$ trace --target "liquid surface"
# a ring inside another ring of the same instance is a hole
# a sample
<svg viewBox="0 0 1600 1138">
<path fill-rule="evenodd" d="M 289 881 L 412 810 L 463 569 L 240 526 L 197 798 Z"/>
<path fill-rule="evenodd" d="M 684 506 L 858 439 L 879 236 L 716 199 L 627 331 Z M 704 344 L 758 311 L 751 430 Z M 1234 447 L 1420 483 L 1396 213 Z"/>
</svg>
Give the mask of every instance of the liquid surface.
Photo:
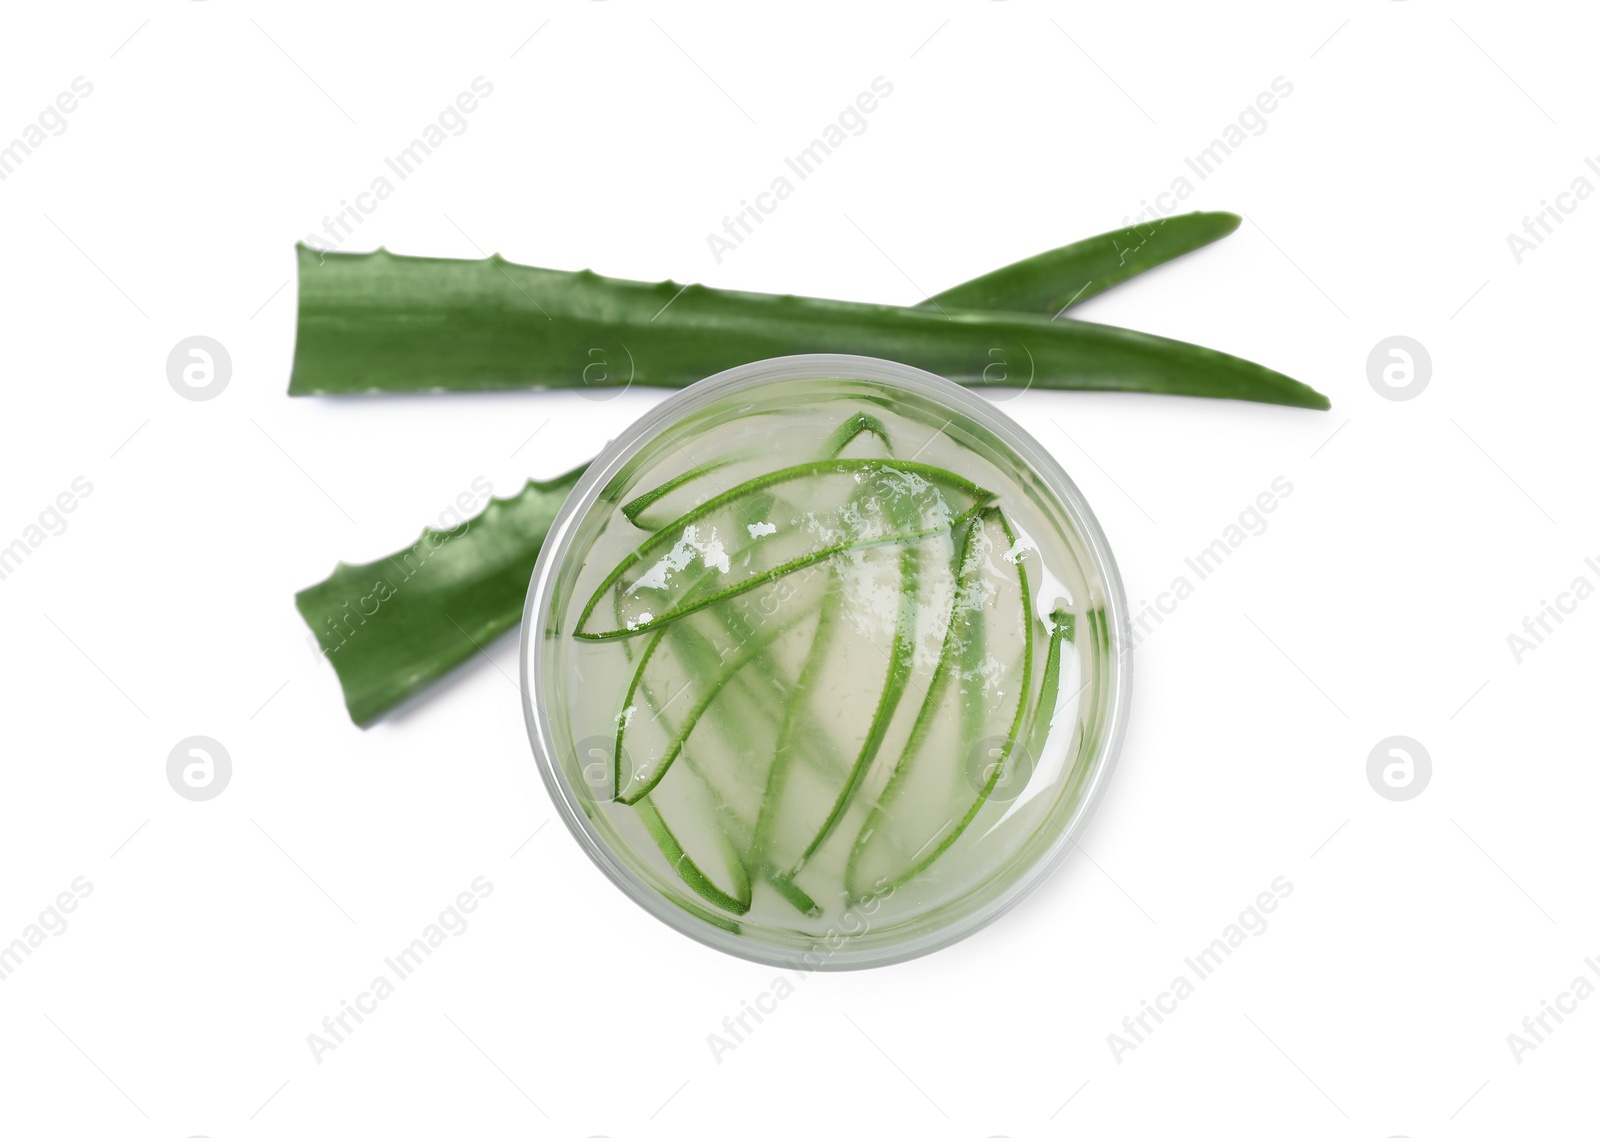
<svg viewBox="0 0 1600 1138">
<path fill-rule="evenodd" d="M 810 379 L 765 385 L 728 406 L 705 409 L 647 442 L 580 521 L 557 579 L 540 650 L 544 698 L 563 773 L 599 838 L 630 873 L 683 909 L 730 933 L 820 956 L 909 938 L 978 908 L 1040 856 L 1079 806 L 1098 744 L 1099 696 L 1107 664 L 1101 589 L 1082 541 L 1050 488 L 991 432 L 930 401 L 887 392 L 860 381 Z"/>
</svg>

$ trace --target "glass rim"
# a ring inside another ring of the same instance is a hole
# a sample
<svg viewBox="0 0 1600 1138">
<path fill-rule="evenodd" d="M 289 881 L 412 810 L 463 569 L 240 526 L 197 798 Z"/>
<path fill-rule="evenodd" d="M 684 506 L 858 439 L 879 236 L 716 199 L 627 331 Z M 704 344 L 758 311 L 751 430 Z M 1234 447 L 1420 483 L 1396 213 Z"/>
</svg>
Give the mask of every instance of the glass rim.
<svg viewBox="0 0 1600 1138">
<path fill-rule="evenodd" d="M 815 971 L 843 971 L 900 963 L 944 948 L 983 928 L 1015 906 L 1057 869 L 1103 799 L 1121 749 L 1130 700 L 1131 655 L 1122 649 L 1126 601 L 1120 575 L 1104 533 L 1082 493 L 1058 462 L 1014 419 L 965 387 L 914 366 L 867 356 L 840 354 L 804 354 L 771 358 L 735 366 L 672 393 L 629 425 L 591 462 L 554 517 L 531 576 L 521 624 L 520 683 L 525 722 L 539 772 L 559 816 L 592 861 L 626 895 L 669 927 L 717 950 L 758 964 Z M 820 962 L 807 959 L 817 953 L 756 941 L 718 927 L 679 906 L 633 872 L 613 851 L 592 823 L 561 769 L 552 730 L 539 700 L 541 659 L 531 650 L 547 618 L 555 573 L 569 553 L 575 530 L 614 476 L 648 443 L 679 420 L 737 390 L 779 380 L 808 378 L 858 380 L 904 390 L 941 402 L 988 429 L 1027 464 L 1057 498 L 1083 542 L 1103 593 L 1110 657 L 1105 677 L 1104 720 L 1083 794 L 1057 835 L 1003 890 L 950 920 L 892 945 L 832 948 Z"/>
</svg>

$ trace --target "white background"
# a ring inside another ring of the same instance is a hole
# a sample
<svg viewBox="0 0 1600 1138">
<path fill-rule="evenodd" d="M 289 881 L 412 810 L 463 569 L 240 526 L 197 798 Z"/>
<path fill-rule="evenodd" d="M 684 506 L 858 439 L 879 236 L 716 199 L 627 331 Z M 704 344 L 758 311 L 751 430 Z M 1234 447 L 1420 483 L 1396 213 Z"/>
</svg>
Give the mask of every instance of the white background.
<svg viewBox="0 0 1600 1138">
<path fill-rule="evenodd" d="M 1600 954 L 1593 714 L 1600 601 L 1586 601 L 1519 663 L 1505 639 L 1600 555 L 1591 504 L 1595 396 L 1593 271 L 1600 201 L 1588 200 L 1518 265 L 1505 240 L 1600 154 L 1593 90 L 1594 13 L 1583 6 L 1404 3 L 737 5 L 263 5 L 157 1 L 9 9 L 0 77 L 0 142 L 20 132 L 79 75 L 94 91 L 0 186 L 5 397 L 0 544 L 9 543 L 81 475 L 93 491 L 0 588 L 7 744 L 0 810 L 0 941 L 17 936 L 80 874 L 94 892 L 0 987 L 0 1127 L 11 1133 L 148 1135 L 885 1133 L 1042 1135 L 1100 1131 L 1416 1135 L 1570 1131 L 1592 1115 L 1600 1000 L 1588 1000 L 1519 1064 L 1505 1039 Z M 636 390 L 602 404 L 567 393 L 291 401 L 294 248 L 479 75 L 494 93 L 344 246 L 517 262 L 902 304 L 1014 259 L 1119 225 L 1188 171 L 1191 208 L 1231 209 L 1249 219 L 1235 236 L 1084 306 L 1082 316 L 1201 342 L 1263 361 L 1331 394 L 1331 414 L 1186 399 L 1028 392 L 1005 406 L 1065 464 L 1100 514 L 1134 602 L 1153 599 L 1279 475 L 1294 493 L 1136 652 L 1134 710 L 1116 779 L 1080 850 L 1022 907 L 957 947 L 887 970 L 814 977 L 720 1064 L 705 1039 L 774 977 L 668 931 L 607 885 L 557 821 L 535 777 L 514 687 L 514 642 L 415 709 L 363 733 L 347 721 L 331 669 L 310 650 L 291 596 L 333 568 L 400 548 L 481 474 L 503 495 L 588 457 L 661 394 Z M 479 874 L 495 886 L 470 923 L 320 1065 L 305 1040 Z M 880 75 L 894 94 L 743 246 L 716 263 L 705 239 Z M 1106 1039 L 1280 874 L 1294 893 L 1223 967 L 1119 1065 Z M 167 752 L 194 733 L 222 741 L 235 769 L 219 798 L 190 803 L 166 783 Z M 167 385 L 167 352 L 195 333 L 225 344 L 234 374 L 218 399 L 187 402 Z M 1391 402 L 1368 385 L 1367 353 L 1395 333 L 1425 344 L 1434 374 L 1419 398 Z M 1368 785 L 1368 752 L 1395 733 L 1423 743 L 1435 768 L 1423 794 L 1395 804 Z M 1184 166 L 1280 75 L 1294 93 L 1204 182 Z"/>
</svg>

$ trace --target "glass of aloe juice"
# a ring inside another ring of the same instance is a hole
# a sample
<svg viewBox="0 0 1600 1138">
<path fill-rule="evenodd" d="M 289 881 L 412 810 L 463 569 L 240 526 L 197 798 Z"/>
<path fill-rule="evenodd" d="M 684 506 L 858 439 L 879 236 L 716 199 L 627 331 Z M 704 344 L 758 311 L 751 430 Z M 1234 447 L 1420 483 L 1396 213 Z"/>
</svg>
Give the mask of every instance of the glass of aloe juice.
<svg viewBox="0 0 1600 1138">
<path fill-rule="evenodd" d="M 912 958 L 967 936 L 1018 901 L 1062 859 L 1105 788 L 1119 744 L 1128 700 L 1127 658 L 1113 644 L 1126 604 L 1104 535 L 1075 485 L 1030 435 L 980 397 L 925 371 L 865 357 L 812 355 L 761 361 L 724 372 L 668 397 L 594 461 L 555 520 L 534 572 L 522 628 L 524 710 L 537 763 L 558 810 L 592 859 L 628 895 L 663 921 L 715 948 L 762 963 L 818 969 L 862 968 Z"/>
</svg>

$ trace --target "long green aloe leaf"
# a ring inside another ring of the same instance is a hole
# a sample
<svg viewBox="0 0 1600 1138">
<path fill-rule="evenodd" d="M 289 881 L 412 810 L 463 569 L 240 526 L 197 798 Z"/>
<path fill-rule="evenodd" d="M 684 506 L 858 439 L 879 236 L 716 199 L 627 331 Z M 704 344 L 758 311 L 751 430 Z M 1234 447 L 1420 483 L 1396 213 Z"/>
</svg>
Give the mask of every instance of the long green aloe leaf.
<svg viewBox="0 0 1600 1138">
<path fill-rule="evenodd" d="M 361 565 L 341 563 L 329 578 L 296 594 L 296 605 L 339 678 L 353 722 L 365 726 L 409 697 L 432 684 L 517 624 L 536 557 L 555 515 L 583 471 L 579 468 L 547 482 L 532 481 L 515 497 L 493 500 L 478 517 L 451 531 L 425 530 L 413 545 L 387 557 Z"/>
<path fill-rule="evenodd" d="M 836 352 L 890 358 L 968 383 L 989 383 L 991 352 L 1002 350 L 1029 364 L 1010 367 L 1001 383 L 1046 389 L 1144 392 L 1237 399 L 1326 410 L 1326 397 L 1286 375 L 1225 353 L 1140 332 L 1029 313 L 915 309 L 624 280 L 510 264 L 498 256 L 479 261 L 399 256 L 383 250 L 367 254 L 320 253 L 300 248 L 300 317 L 291 395 L 582 387 L 598 359 L 610 384 L 679 387 L 736 365 L 789 354 Z"/>
</svg>

